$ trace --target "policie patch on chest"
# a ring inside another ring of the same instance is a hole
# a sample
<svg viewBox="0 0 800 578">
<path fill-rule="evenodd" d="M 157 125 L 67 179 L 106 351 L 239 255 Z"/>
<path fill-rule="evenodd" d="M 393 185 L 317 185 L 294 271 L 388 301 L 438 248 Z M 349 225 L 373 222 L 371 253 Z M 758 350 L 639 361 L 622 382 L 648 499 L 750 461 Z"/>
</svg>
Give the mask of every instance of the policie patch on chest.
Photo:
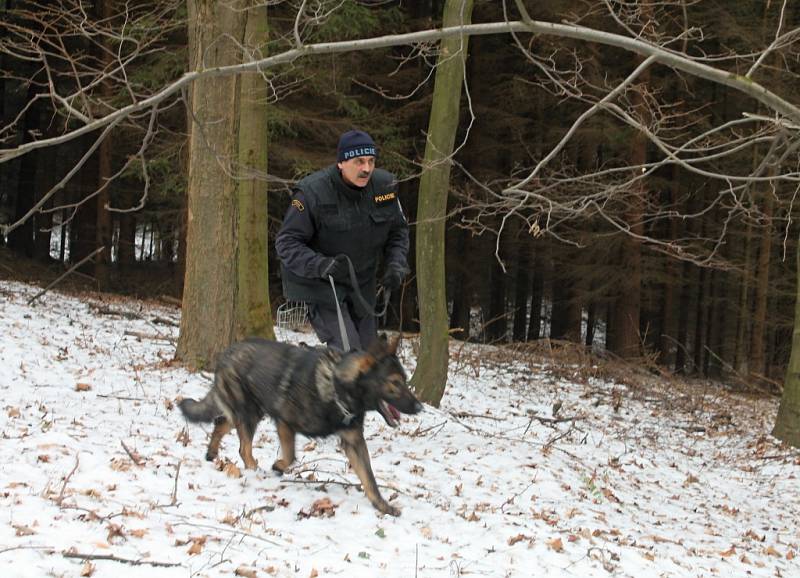
<svg viewBox="0 0 800 578">
<path fill-rule="evenodd" d="M 300 200 L 296 199 L 291 200 L 291 205 L 296 208 L 299 212 L 303 212 L 305 208 L 303 204 Z"/>
<path fill-rule="evenodd" d="M 374 201 L 377 206 L 382 206 L 390 204 L 396 201 L 397 196 L 396 192 L 391 192 L 387 193 L 381 194 L 374 196 Z"/>
</svg>

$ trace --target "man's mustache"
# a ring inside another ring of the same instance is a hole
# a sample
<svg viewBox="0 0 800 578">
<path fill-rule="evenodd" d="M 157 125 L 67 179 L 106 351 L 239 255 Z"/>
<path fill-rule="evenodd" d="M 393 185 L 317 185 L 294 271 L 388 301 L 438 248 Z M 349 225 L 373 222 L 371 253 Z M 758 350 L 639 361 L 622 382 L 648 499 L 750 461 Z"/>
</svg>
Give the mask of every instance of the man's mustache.
<svg viewBox="0 0 800 578">
<path fill-rule="evenodd" d="M 358 177 L 360 178 L 364 178 L 369 177 L 371 173 L 370 171 L 364 172 L 363 171 L 358 173 Z"/>
</svg>

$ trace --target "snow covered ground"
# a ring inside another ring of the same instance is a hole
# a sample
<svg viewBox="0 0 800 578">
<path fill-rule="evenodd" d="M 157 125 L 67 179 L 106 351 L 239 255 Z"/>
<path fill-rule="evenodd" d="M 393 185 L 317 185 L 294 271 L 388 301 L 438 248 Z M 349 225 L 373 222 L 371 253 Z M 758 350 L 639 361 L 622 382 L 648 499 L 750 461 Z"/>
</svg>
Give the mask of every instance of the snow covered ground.
<svg viewBox="0 0 800 578">
<path fill-rule="evenodd" d="M 300 463 L 283 479 L 266 470 L 241 472 L 235 434 L 226 438 L 217 464 L 203 460 L 209 429 L 186 424 L 173 402 L 179 396 L 202 396 L 209 385 L 208 375 L 193 374 L 172 363 L 179 311 L 168 306 L 106 296 L 75 297 L 51 292 L 31 307 L 25 303 L 38 289 L 20 283 L 0 282 L 0 513 L 0 576 L 63 576 L 166 577 L 201 576 L 477 576 L 800 577 L 800 459 L 797 452 L 781 448 L 768 434 L 777 407 L 773 401 L 748 399 L 719 392 L 616 384 L 585 376 L 587 368 L 575 367 L 576 380 L 561 378 L 570 368 L 534 364 L 494 348 L 455 345 L 450 380 L 442 406 L 405 419 L 398 430 L 389 429 L 377 414 L 368 415 L 366 432 L 376 476 L 385 496 L 404 510 L 400 518 L 382 517 L 368 504 L 334 439 L 298 440 Z M 257 435 L 255 456 L 268 469 L 279 448 L 272 424 L 264 421 Z M 403 349 L 407 370 L 413 370 L 413 342 Z M 308 335 L 283 333 L 281 339 L 313 339 Z"/>
</svg>

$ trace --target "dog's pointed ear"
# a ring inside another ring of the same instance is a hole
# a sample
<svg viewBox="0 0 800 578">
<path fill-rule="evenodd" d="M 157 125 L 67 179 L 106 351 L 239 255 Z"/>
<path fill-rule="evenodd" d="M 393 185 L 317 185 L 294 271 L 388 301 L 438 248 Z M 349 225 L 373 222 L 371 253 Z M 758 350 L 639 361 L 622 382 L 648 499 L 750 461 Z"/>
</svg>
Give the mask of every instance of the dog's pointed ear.
<svg viewBox="0 0 800 578">
<path fill-rule="evenodd" d="M 372 354 L 368 352 L 358 352 L 347 356 L 337 365 L 335 371 L 335 375 L 338 380 L 345 383 L 351 383 L 356 381 L 359 376 L 367 372 L 376 362 L 376 357 Z"/>
<path fill-rule="evenodd" d="M 399 336 L 394 338 L 388 338 L 386 334 L 381 333 L 377 340 L 373 341 L 368 348 L 368 351 L 377 359 L 382 359 L 383 357 L 396 354 L 400 340 Z"/>
</svg>

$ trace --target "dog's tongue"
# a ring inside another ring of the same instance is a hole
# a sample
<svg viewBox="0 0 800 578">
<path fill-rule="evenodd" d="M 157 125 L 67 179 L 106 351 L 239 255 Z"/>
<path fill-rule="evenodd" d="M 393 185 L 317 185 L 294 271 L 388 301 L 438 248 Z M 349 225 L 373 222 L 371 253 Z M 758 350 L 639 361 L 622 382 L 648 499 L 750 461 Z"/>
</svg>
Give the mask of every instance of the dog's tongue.
<svg viewBox="0 0 800 578">
<path fill-rule="evenodd" d="M 400 412 L 392 405 L 382 400 L 379 401 L 380 412 L 389 426 L 393 427 L 397 427 L 397 422 L 400 418 Z"/>
</svg>

